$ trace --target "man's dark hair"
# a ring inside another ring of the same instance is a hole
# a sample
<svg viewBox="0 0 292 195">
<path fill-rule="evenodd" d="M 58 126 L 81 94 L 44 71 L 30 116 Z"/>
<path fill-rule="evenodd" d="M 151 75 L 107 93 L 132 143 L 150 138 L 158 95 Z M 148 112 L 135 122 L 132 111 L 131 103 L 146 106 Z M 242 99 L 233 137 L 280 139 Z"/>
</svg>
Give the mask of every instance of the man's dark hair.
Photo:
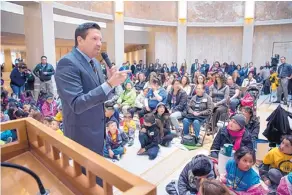
<svg viewBox="0 0 292 195">
<path fill-rule="evenodd" d="M 153 113 L 149 113 L 145 115 L 144 118 L 144 122 L 150 123 L 151 124 L 155 124 L 156 119 L 155 121 L 155 115 Z"/>
<path fill-rule="evenodd" d="M 83 38 L 81 39 L 86 39 L 87 33 L 88 35 L 88 30 L 90 29 L 94 29 L 101 30 L 100 26 L 98 24 L 89 22 L 90 23 L 84 23 L 78 26 L 75 31 L 75 47 L 79 46 L 78 45 L 77 37 L 80 36 Z"/>
<path fill-rule="evenodd" d="M 106 124 L 106 127 L 109 127 L 111 124 L 116 123 L 115 121 L 111 120 Z"/>
<path fill-rule="evenodd" d="M 157 77 L 153 77 L 152 82 L 152 84 L 156 84 L 160 86 L 161 84 L 161 82 L 159 78 Z"/>
<path fill-rule="evenodd" d="M 194 160 L 195 162 L 192 168 L 192 172 L 194 176 L 198 176 L 198 177 L 202 176 L 206 176 L 207 175 L 211 172 L 212 168 L 211 162 L 210 161 L 208 157 L 204 155 L 197 155 Z"/>
<path fill-rule="evenodd" d="M 48 58 L 45 56 L 41 56 L 41 59 L 45 58 L 46 59 Z"/>
<path fill-rule="evenodd" d="M 27 65 L 25 63 L 21 62 L 18 63 L 18 68 L 21 69 L 27 69 Z"/>
</svg>

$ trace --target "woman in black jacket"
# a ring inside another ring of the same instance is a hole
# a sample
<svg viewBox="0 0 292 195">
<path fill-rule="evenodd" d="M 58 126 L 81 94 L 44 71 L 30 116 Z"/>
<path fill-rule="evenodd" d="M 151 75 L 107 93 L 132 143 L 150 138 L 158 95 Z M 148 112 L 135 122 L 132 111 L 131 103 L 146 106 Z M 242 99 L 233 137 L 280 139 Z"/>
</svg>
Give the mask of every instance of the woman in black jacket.
<svg viewBox="0 0 292 195">
<path fill-rule="evenodd" d="M 218 156 L 219 152 L 224 145 L 225 144 L 233 144 L 233 150 L 237 151 L 239 148 L 245 146 L 252 150 L 254 149 L 253 144 L 250 133 L 245 129 L 246 122 L 245 120 L 245 116 L 241 114 L 235 114 L 231 119 L 227 126 L 221 129 L 220 129 L 215 138 L 211 147 L 211 152 L 210 156 L 214 158 L 218 158 Z"/>
<path fill-rule="evenodd" d="M 134 86 L 137 92 L 138 93 L 139 93 L 143 90 L 146 83 L 146 78 L 144 73 L 138 73 L 138 82 L 134 85 L 136 86 Z"/>
<path fill-rule="evenodd" d="M 181 80 L 177 79 L 175 79 L 172 84 L 172 88 L 170 92 L 169 94 L 168 92 L 167 105 L 170 110 L 171 116 L 170 114 L 170 119 L 172 124 L 175 128 L 178 133 L 179 131 L 179 124 L 178 119 L 181 119 L 182 117 L 182 113 L 187 103 L 188 94 L 181 88 Z"/>
</svg>

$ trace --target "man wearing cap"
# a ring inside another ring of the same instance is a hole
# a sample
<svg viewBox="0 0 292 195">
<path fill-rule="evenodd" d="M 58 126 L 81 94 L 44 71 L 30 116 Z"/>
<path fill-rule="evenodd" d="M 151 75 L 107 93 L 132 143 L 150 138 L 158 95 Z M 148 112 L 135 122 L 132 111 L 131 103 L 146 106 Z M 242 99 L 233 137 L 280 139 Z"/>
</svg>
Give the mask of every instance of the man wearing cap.
<svg viewBox="0 0 292 195">
<path fill-rule="evenodd" d="M 233 150 L 237 150 L 241 147 L 245 146 L 253 150 L 253 145 L 250 133 L 249 132 L 245 130 L 246 120 L 244 115 L 240 114 L 237 114 L 232 117 L 227 126 L 219 130 L 219 131 L 215 138 L 211 147 L 211 152 L 210 156 L 214 158 L 218 158 L 218 155 L 220 150 L 224 145 L 225 144 L 232 144 L 233 146 Z"/>
</svg>

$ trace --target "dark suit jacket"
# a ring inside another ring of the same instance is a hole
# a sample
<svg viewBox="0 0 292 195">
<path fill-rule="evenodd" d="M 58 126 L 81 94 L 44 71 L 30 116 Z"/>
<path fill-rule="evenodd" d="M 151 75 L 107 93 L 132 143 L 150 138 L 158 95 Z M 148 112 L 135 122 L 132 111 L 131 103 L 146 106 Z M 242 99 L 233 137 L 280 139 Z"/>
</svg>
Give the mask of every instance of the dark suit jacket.
<svg viewBox="0 0 292 195">
<path fill-rule="evenodd" d="M 104 81 L 104 77 L 102 73 L 102 70 L 97 60 L 93 59 L 97 70 L 97 75 L 93 70 L 91 66 L 80 52 L 74 47 L 71 52 L 64 56 L 57 65 L 55 78 L 57 87 L 58 93 L 62 102 L 64 130 L 65 135 L 80 144 L 101 155 L 103 154 L 104 137 L 105 129 L 104 102 L 108 99 L 101 86 Z"/>
</svg>

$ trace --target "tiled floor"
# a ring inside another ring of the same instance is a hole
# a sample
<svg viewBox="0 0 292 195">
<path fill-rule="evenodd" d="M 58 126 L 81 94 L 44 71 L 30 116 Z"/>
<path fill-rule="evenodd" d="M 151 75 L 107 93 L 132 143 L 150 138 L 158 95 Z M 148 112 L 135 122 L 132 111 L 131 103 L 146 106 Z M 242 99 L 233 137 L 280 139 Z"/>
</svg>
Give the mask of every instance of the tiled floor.
<svg viewBox="0 0 292 195">
<path fill-rule="evenodd" d="M 133 146 L 128 148 L 126 153 L 119 162 L 113 162 L 120 166 L 132 173 L 142 177 L 144 179 L 156 185 L 157 185 L 157 194 L 162 195 L 166 194 L 165 190 L 165 186 L 173 179 L 177 179 L 184 166 L 197 154 L 204 154 L 208 155 L 210 147 L 212 143 L 212 137 L 208 136 L 205 141 L 203 147 L 196 150 L 190 151 L 186 150 L 180 143 L 180 139 L 175 138 L 171 146 L 167 148 L 165 147 L 161 147 L 157 158 L 152 161 L 148 160 L 148 156 L 137 156 L 136 154 L 140 147 L 138 139 L 138 132 L 136 132 L 135 142 Z M 278 104 L 272 104 L 269 100 L 269 96 L 261 96 L 257 102 L 258 106 L 257 115 L 260 116 L 260 121 L 261 122 L 259 139 L 266 139 L 262 134 L 265 129 L 267 123 L 266 118 L 277 108 Z M 117 189 L 114 194 L 121 194 Z M 292 111 L 291 106 L 288 110 Z"/>
</svg>

